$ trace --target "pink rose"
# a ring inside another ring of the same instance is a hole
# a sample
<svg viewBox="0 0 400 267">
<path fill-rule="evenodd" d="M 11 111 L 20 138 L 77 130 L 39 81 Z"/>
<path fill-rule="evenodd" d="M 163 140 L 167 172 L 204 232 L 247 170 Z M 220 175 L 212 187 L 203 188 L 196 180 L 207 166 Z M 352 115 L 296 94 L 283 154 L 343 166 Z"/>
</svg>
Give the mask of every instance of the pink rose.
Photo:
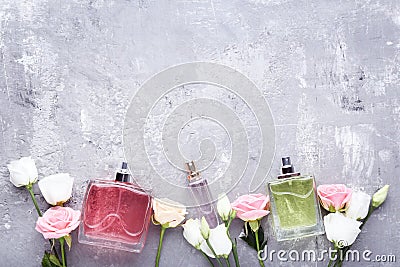
<svg viewBox="0 0 400 267">
<path fill-rule="evenodd" d="M 67 235 L 72 231 L 77 228 L 80 222 L 80 218 L 81 212 L 78 210 L 74 210 L 68 207 L 55 206 L 48 209 L 43 215 L 43 216 L 38 218 L 35 229 L 39 232 L 42 233 L 45 239 L 57 239 Z"/>
<path fill-rule="evenodd" d="M 317 191 L 321 204 L 325 209 L 331 212 L 341 211 L 346 209 L 347 205 L 350 201 L 352 196 L 352 189 L 348 188 L 342 184 L 332 184 L 330 185 L 322 185 L 318 186 Z"/>
<path fill-rule="evenodd" d="M 259 219 L 269 214 L 269 207 L 270 201 L 269 197 L 262 194 L 249 194 L 241 196 L 232 203 L 232 209 L 237 210 L 237 216 L 244 221 L 254 221 Z"/>
</svg>

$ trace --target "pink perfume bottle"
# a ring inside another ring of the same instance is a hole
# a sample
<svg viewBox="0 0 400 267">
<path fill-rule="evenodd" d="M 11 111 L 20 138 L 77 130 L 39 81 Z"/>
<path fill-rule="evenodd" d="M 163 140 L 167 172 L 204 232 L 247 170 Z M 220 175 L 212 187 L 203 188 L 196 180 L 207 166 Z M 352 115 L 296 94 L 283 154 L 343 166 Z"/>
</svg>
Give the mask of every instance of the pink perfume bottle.
<svg viewBox="0 0 400 267">
<path fill-rule="evenodd" d="M 79 230 L 78 241 L 82 243 L 140 253 L 145 243 L 152 210 L 151 207 L 151 197 L 143 190 L 136 185 L 130 182 L 130 177 L 127 167 L 127 163 L 124 162 L 121 169 L 117 171 L 115 180 L 94 180 L 89 183 L 85 196 L 82 211 L 82 218 Z"/>
</svg>

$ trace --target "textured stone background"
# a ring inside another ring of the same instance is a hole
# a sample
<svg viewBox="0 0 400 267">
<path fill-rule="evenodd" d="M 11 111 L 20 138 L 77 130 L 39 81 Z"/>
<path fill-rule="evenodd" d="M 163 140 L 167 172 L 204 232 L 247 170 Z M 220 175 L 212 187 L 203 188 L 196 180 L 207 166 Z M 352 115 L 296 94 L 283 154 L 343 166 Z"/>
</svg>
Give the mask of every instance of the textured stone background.
<svg viewBox="0 0 400 267">
<path fill-rule="evenodd" d="M 0 236 L 0 266 L 39 266 L 43 250 L 49 246 L 34 229 L 36 215 L 27 192 L 9 184 L 6 163 L 22 156 L 32 155 L 36 159 L 41 177 L 58 172 L 68 172 L 76 179 L 73 199 L 69 206 L 80 208 L 87 179 L 106 175 L 112 165 L 122 159 L 122 132 L 124 117 L 130 99 L 145 80 L 170 65 L 198 60 L 222 63 L 241 71 L 257 84 L 269 103 L 276 122 L 276 155 L 270 176 L 278 175 L 279 159 L 282 155 L 293 155 L 298 170 L 315 174 L 319 183 L 343 182 L 371 193 L 387 182 L 393 187 L 386 204 L 372 216 L 353 248 L 371 250 L 375 254 L 393 254 L 400 257 L 398 242 L 400 235 L 398 195 L 400 132 L 400 62 L 400 2 L 396 0 L 378 1 L 293 1 L 289 0 L 221 1 L 59 1 L 46 0 L 26 1 L 1 0 L 0 11 L 0 177 Z M 73 246 L 68 255 L 69 266 L 152 266 L 156 252 L 159 228 L 152 226 L 143 254 L 132 254 L 78 244 L 75 232 Z M 183 240 L 180 229 L 167 231 L 161 266 L 206 266 L 202 257 Z M 330 246 L 324 236 L 276 244 L 267 225 L 271 249 L 322 249 Z M 253 251 L 239 240 L 239 253 L 243 266 L 257 266 L 257 261 Z M 275 261 L 268 266 L 325 266 L 327 263 L 301 263 Z M 353 263 L 346 266 L 378 266 L 378 263 Z M 232 231 L 236 236 L 240 230 L 240 221 L 235 221 Z M 43 210 L 48 206 L 41 197 L 38 202 Z"/>
</svg>

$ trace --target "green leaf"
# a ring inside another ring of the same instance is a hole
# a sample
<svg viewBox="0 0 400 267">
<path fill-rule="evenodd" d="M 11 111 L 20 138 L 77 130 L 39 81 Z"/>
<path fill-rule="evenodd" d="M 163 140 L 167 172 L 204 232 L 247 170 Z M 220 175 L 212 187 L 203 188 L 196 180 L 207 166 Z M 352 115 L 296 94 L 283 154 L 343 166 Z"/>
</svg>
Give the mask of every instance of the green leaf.
<svg viewBox="0 0 400 267">
<path fill-rule="evenodd" d="M 264 242 L 261 242 L 261 244 L 260 249 L 264 249 L 267 244 L 268 240 L 268 237 Z"/>
<path fill-rule="evenodd" d="M 243 229 L 244 230 L 240 233 L 239 238 L 240 238 L 246 242 L 249 246 L 253 248 L 257 251 L 257 247 L 255 235 L 255 232 L 252 231 L 250 225 L 247 223 L 245 223 Z M 260 247 L 262 250 L 266 244 L 268 240 L 264 240 L 264 232 L 262 227 L 260 223 L 258 230 L 258 234 Z"/>
<path fill-rule="evenodd" d="M 57 257 L 53 254 L 49 254 L 46 250 L 42 259 L 42 267 L 62 267 L 62 266 L 59 261 Z"/>
<path fill-rule="evenodd" d="M 49 259 L 50 257 L 50 260 L 53 265 L 53 266 L 57 266 L 62 267 L 62 265 L 59 261 L 57 257 L 53 254 L 50 254 Z"/>
<path fill-rule="evenodd" d="M 42 267 L 53 267 L 49 258 L 49 254 L 46 252 L 45 252 L 41 263 Z"/>
<path fill-rule="evenodd" d="M 72 243 L 72 237 L 69 235 L 67 235 L 63 237 L 65 240 L 68 246 L 69 250 L 71 249 Z"/>
</svg>

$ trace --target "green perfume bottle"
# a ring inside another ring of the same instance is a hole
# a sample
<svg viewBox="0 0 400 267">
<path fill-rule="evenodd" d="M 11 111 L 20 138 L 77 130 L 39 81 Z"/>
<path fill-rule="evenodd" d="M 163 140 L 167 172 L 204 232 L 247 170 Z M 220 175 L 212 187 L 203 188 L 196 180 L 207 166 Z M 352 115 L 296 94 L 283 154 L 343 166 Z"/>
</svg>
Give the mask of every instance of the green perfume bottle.
<svg viewBox="0 0 400 267">
<path fill-rule="evenodd" d="M 268 183 L 268 187 L 270 192 L 271 206 L 271 210 L 276 238 L 280 241 L 322 234 L 324 233 L 324 229 L 315 188 L 315 181 L 313 175 L 302 175 L 295 171 L 289 156 L 282 159 L 282 174 L 278 176 L 278 179 Z"/>
</svg>

